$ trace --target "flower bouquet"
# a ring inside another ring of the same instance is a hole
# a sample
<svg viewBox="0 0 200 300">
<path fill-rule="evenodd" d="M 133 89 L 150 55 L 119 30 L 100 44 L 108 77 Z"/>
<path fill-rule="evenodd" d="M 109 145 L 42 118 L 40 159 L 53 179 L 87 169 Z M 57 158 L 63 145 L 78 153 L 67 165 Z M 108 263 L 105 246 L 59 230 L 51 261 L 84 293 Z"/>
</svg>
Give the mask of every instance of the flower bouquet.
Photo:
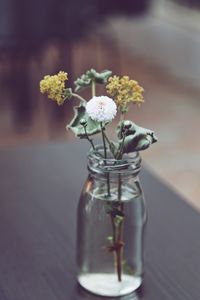
<svg viewBox="0 0 200 300">
<path fill-rule="evenodd" d="M 65 85 L 69 75 L 62 71 L 53 76 L 47 75 L 40 81 L 40 92 L 47 94 L 48 98 L 62 105 L 75 98 L 79 101 L 79 105 L 74 107 L 74 117 L 67 126 L 78 138 L 88 140 L 91 146 L 88 156 L 88 166 L 89 174 L 82 191 L 78 208 L 77 227 L 77 255 L 78 281 L 85 289 L 93 293 L 104 296 L 121 296 L 132 292 L 141 285 L 143 272 L 143 234 L 146 221 L 146 208 L 142 190 L 138 176 L 141 166 L 141 158 L 138 152 L 146 149 L 157 140 L 153 131 L 136 125 L 133 121 L 124 119 L 130 104 L 139 105 L 144 102 L 143 95 L 144 90 L 138 83 L 127 76 L 112 76 L 112 71 L 106 70 L 101 72 L 91 69 L 75 81 L 75 90 Z M 111 140 L 106 131 L 106 126 L 119 115 L 119 120 L 116 129 L 116 141 Z M 107 96 L 96 96 L 96 84 L 105 85 Z M 85 88 L 91 88 L 91 99 L 87 101 L 78 93 Z M 94 137 L 97 133 L 101 135 L 102 144 L 95 144 Z"/>
</svg>

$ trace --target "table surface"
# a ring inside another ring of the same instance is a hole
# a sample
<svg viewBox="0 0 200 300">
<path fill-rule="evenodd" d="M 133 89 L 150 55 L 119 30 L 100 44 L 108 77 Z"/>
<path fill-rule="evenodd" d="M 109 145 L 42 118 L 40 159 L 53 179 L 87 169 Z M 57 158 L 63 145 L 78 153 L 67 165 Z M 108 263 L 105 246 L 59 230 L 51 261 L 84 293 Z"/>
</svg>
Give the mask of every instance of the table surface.
<svg viewBox="0 0 200 300">
<path fill-rule="evenodd" d="M 0 150 L 0 300 L 62 300 L 101 299 L 89 294 L 79 287 L 76 281 L 75 256 L 75 246 L 76 208 L 81 188 L 86 178 L 87 171 L 85 155 L 88 149 L 86 144 L 84 142 L 71 144 L 55 144 L 31 146 Z M 184 202 L 182 198 L 166 186 L 145 168 L 141 173 L 141 179 L 148 206 L 148 221 L 145 252 L 145 274 L 143 286 L 136 294 L 116 299 L 133 300 L 200 300 L 200 215 Z"/>
</svg>

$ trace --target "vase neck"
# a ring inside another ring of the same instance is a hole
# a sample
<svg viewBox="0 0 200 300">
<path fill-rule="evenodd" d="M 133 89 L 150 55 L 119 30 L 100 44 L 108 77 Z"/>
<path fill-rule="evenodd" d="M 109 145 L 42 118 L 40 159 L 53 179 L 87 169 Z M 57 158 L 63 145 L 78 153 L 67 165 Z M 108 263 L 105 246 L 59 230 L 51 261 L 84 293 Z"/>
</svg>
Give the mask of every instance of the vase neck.
<svg viewBox="0 0 200 300">
<path fill-rule="evenodd" d="M 118 175 L 119 173 L 123 177 L 132 176 L 136 176 L 139 174 L 141 167 L 141 158 L 138 152 L 136 152 L 129 154 L 125 154 L 122 159 L 118 160 L 116 160 L 110 152 L 108 148 L 107 151 L 107 157 L 105 160 L 103 153 L 104 153 L 103 148 L 101 145 L 96 148 L 96 150 L 91 149 L 88 155 L 88 170 L 89 170 L 91 174 L 102 175 L 100 176 L 105 175 L 109 173 L 110 175 L 114 177 Z"/>
</svg>

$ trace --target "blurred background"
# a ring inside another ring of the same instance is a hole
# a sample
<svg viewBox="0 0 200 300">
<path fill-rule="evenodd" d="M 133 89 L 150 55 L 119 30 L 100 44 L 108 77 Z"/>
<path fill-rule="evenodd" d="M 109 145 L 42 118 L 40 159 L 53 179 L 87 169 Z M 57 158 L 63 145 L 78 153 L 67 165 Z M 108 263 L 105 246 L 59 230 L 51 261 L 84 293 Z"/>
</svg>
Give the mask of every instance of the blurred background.
<svg viewBox="0 0 200 300">
<path fill-rule="evenodd" d="M 0 147 L 10 147 L 41 143 L 74 140 L 72 132 L 66 132 L 65 127 L 73 115 L 71 103 L 59 108 L 53 101 L 49 101 L 39 93 L 39 82 L 45 74 L 53 74 L 61 70 L 67 71 L 70 75 L 69 86 L 81 74 L 92 67 L 100 71 L 104 69 L 111 69 L 113 73 L 119 75 L 126 74 L 135 79 L 145 88 L 145 103 L 140 108 L 132 107 L 128 116 L 141 126 L 155 130 L 160 142 L 142 154 L 144 160 L 158 176 L 164 180 L 196 208 L 200 210 L 200 202 L 199 198 L 200 190 L 199 182 L 200 174 L 200 141 L 199 137 L 200 117 L 200 0 L 125 0 L 121 1 L 91 0 L 31 0 L 0 0 Z M 84 97 L 91 97 L 88 92 L 84 91 Z"/>
</svg>

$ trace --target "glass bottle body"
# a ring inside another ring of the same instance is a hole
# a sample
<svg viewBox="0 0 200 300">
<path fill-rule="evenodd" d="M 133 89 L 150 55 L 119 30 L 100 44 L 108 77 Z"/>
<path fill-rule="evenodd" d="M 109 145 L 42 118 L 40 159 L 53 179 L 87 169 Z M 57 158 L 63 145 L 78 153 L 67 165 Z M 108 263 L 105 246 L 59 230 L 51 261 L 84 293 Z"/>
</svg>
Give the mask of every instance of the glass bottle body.
<svg viewBox="0 0 200 300">
<path fill-rule="evenodd" d="M 87 290 L 93 293 L 104 296 L 120 296 L 125 295 L 134 291 L 141 285 L 143 272 L 143 242 L 144 228 L 146 221 L 146 208 L 142 190 L 137 174 L 138 168 L 130 168 L 129 164 L 127 169 L 123 170 L 118 161 L 117 169 L 115 165 L 113 170 L 113 164 L 108 168 L 109 163 L 107 160 L 106 165 L 106 172 L 102 172 L 101 167 L 98 173 L 96 168 L 90 169 L 90 172 L 82 191 L 78 207 L 77 248 L 78 282 Z"/>
</svg>

